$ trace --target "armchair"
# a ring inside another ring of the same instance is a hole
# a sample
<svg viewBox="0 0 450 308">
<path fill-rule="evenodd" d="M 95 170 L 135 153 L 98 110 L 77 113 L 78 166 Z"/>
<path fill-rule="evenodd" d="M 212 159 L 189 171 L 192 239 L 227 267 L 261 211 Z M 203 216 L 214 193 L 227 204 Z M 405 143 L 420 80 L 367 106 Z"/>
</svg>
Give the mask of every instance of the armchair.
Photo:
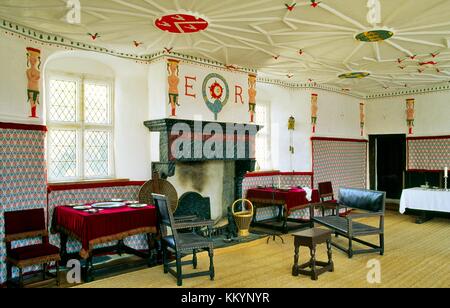
<svg viewBox="0 0 450 308">
<path fill-rule="evenodd" d="M 161 246 L 163 255 L 164 273 L 169 273 L 176 277 L 178 286 L 182 286 L 182 282 L 183 278 L 188 278 L 209 275 L 211 280 L 214 280 L 215 272 L 213 262 L 213 242 L 211 238 L 212 227 L 214 222 L 210 220 L 193 219 L 189 217 L 186 219 L 175 219 L 170 209 L 170 205 L 165 195 L 152 194 L 153 199 L 158 210 L 158 214 L 161 236 Z M 197 252 L 207 249 L 210 261 L 209 271 L 199 272 L 188 274 L 182 274 L 182 266 L 192 264 L 195 270 L 197 267 Z M 208 227 L 208 237 L 204 237 L 195 233 L 195 228 L 201 228 Z M 174 253 L 176 258 L 175 262 L 168 262 L 168 252 Z M 190 254 L 194 255 L 192 261 L 181 261 L 181 258 Z M 186 230 L 192 228 L 192 233 L 181 233 L 180 230 Z M 174 266 L 177 270 L 172 270 Z"/>
</svg>

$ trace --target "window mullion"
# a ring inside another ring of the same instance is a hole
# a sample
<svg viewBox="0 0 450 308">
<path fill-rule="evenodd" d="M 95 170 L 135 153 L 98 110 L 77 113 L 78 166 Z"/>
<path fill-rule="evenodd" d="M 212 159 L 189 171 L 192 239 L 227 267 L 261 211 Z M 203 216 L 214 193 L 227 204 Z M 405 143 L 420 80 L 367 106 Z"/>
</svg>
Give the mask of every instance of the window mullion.
<svg viewBox="0 0 450 308">
<path fill-rule="evenodd" d="M 85 78 L 82 74 L 80 81 L 80 96 L 79 100 L 80 112 L 80 122 L 81 126 L 80 139 L 80 175 L 83 180 L 86 179 L 85 172 L 85 131 L 86 127 L 85 120 L 85 88 L 84 86 Z"/>
</svg>

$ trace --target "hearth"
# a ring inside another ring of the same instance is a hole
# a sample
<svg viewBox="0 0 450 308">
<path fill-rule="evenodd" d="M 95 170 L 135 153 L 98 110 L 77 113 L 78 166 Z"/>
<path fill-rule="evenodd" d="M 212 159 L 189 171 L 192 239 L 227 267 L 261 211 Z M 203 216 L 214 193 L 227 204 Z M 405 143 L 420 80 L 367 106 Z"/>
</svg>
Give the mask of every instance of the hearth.
<svg viewBox="0 0 450 308">
<path fill-rule="evenodd" d="M 226 225 L 228 221 L 228 209 L 235 200 L 242 197 L 242 183 L 245 173 L 254 171 L 256 162 L 254 153 L 255 149 L 255 136 L 262 127 L 256 125 L 171 119 L 147 121 L 143 124 L 151 131 L 159 133 L 159 161 L 152 161 L 152 171 L 158 173 L 160 177 L 168 180 L 176 189 L 179 196 L 186 194 L 192 199 L 195 193 L 199 205 L 202 209 L 200 213 L 202 217 L 209 214 L 211 219 L 215 220 L 217 225 Z M 201 198 L 208 198 L 210 203 L 209 213 L 204 208 Z"/>
</svg>

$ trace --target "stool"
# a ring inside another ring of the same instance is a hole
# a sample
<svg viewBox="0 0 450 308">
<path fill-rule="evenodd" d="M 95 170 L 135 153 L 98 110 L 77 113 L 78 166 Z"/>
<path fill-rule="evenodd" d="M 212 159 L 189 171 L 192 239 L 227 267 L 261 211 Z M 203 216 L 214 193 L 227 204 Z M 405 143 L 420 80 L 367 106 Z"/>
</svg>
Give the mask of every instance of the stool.
<svg viewBox="0 0 450 308">
<path fill-rule="evenodd" d="M 292 270 L 292 275 L 297 276 L 300 274 L 310 276 L 312 280 L 317 280 L 318 276 L 326 272 L 334 272 L 334 265 L 332 260 L 331 241 L 331 231 L 315 228 L 314 228 L 292 234 L 294 237 L 295 254 L 294 259 L 294 264 Z M 324 262 L 316 261 L 316 245 L 327 243 L 328 262 Z M 302 265 L 298 265 L 299 257 L 299 250 L 300 246 L 309 247 L 311 257 L 310 261 Z M 306 270 L 306 268 L 310 268 L 312 270 Z"/>
</svg>

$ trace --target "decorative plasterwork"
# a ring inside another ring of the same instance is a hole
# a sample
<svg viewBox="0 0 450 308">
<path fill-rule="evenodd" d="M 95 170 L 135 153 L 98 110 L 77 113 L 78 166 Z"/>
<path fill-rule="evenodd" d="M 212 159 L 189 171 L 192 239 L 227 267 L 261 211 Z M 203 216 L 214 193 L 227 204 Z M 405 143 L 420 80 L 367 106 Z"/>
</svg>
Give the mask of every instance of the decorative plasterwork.
<svg viewBox="0 0 450 308">
<path fill-rule="evenodd" d="M 60 36 L 39 31 L 1 19 L 0 20 L 0 29 L 3 29 L 7 33 L 13 34 L 19 37 L 28 38 L 40 43 L 49 45 L 53 47 L 77 50 L 91 51 L 110 55 L 118 57 L 142 62 L 150 64 L 164 57 L 171 56 L 169 57 L 184 60 L 193 63 L 207 65 L 231 71 L 237 71 L 247 73 L 257 73 L 257 70 L 253 69 L 235 66 L 231 67 L 217 61 L 202 58 L 183 54 L 174 52 L 170 52 L 164 51 L 152 54 L 144 55 L 139 55 L 128 53 L 123 53 L 117 52 L 111 49 L 99 47 L 91 44 L 83 43 Z"/>
<path fill-rule="evenodd" d="M 22 38 L 30 39 L 42 44 L 58 48 L 73 50 L 81 50 L 97 52 L 135 61 L 145 64 L 150 64 L 163 59 L 169 57 L 185 61 L 189 63 L 215 67 L 222 70 L 257 74 L 257 69 L 226 65 L 217 61 L 179 53 L 163 51 L 152 54 L 140 55 L 129 53 L 121 53 L 114 50 L 72 40 L 59 35 L 51 34 L 36 30 L 2 19 L 0 19 L 0 29 L 3 29 L 6 34 L 12 34 Z M 370 94 L 366 94 L 353 90 L 351 93 L 347 87 L 340 88 L 313 82 L 309 83 L 299 83 L 273 78 L 258 78 L 258 82 L 277 85 L 290 88 L 316 89 L 320 89 L 351 96 L 359 98 L 370 99 L 407 95 L 420 94 L 450 90 L 450 84 L 443 83 L 426 87 L 420 87 L 400 89 L 393 91 L 389 91 Z"/>
</svg>

